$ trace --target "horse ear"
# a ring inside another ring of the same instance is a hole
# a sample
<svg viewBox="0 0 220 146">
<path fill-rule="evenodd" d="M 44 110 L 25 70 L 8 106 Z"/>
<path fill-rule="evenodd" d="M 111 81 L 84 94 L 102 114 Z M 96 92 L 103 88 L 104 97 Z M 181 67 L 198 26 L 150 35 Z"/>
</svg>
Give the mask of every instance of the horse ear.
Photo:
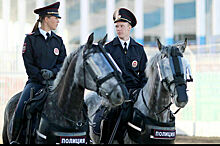
<svg viewBox="0 0 220 146">
<path fill-rule="evenodd" d="M 97 43 L 100 44 L 103 46 L 106 42 L 107 38 L 107 33 L 104 38 Z"/>
<path fill-rule="evenodd" d="M 160 51 L 161 51 L 161 50 L 163 46 L 158 38 L 157 39 L 157 44 Z"/>
<path fill-rule="evenodd" d="M 187 44 L 187 38 L 185 38 L 184 44 L 184 48 L 186 48 Z"/>
<path fill-rule="evenodd" d="M 94 37 L 94 32 L 89 35 L 89 36 L 86 44 L 87 48 L 91 48 L 93 43 Z"/>
<path fill-rule="evenodd" d="M 185 40 L 181 48 L 182 53 L 186 52 L 185 51 L 185 49 L 187 45 L 187 38 L 185 38 Z"/>
</svg>

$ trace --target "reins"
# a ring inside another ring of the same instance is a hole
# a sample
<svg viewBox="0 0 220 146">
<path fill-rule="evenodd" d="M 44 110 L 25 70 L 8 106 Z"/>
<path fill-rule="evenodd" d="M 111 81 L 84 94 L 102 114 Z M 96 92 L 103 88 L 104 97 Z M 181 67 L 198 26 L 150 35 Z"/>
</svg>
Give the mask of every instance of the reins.
<svg viewBox="0 0 220 146">
<path fill-rule="evenodd" d="M 157 113 L 156 112 L 152 112 L 152 110 L 150 110 L 150 109 L 147 105 L 146 101 L 144 97 L 143 90 L 142 91 L 142 99 L 144 103 L 145 106 L 148 110 L 149 111 L 152 113 L 153 113 L 153 114 L 157 119 L 158 120 L 159 120 L 158 115 L 162 113 L 167 110 L 171 111 L 172 112 L 170 109 L 170 106 L 174 103 L 170 102 L 167 106 L 163 106 L 163 109 Z M 177 114 L 181 108 L 179 108 L 172 114 Z"/>
</svg>

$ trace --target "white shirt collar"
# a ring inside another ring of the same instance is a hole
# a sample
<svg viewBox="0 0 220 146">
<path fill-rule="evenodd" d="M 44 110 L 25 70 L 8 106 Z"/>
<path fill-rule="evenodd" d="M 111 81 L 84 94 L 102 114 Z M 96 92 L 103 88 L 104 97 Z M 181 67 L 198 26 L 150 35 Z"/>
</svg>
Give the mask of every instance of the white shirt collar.
<svg viewBox="0 0 220 146">
<path fill-rule="evenodd" d="M 129 36 L 129 40 L 125 41 L 120 39 L 119 37 L 119 39 L 123 48 L 124 48 L 124 44 L 126 41 L 127 45 L 127 50 L 130 43 L 130 38 Z"/>
<path fill-rule="evenodd" d="M 46 33 L 48 33 L 39 27 L 39 29 L 40 33 L 45 37 L 46 40 L 47 36 Z M 51 31 L 47 32 L 51 35 Z"/>
</svg>

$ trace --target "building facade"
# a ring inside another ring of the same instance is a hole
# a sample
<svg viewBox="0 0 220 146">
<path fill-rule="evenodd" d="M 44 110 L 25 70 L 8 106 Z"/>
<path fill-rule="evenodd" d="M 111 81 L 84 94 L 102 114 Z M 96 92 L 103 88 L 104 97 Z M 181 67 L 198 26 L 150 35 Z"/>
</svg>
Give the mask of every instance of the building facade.
<svg viewBox="0 0 220 146">
<path fill-rule="evenodd" d="M 60 11 L 62 18 L 61 22 L 58 28 L 58 32 L 63 36 L 68 44 L 83 44 L 90 33 L 94 31 L 96 40 L 103 38 L 104 34 L 108 33 L 110 41 L 115 36 L 114 23 L 113 25 L 112 15 L 115 9 L 122 7 L 127 8 L 134 12 L 137 18 L 137 25 L 132 32 L 134 38 L 144 45 L 155 45 L 155 38 L 160 38 L 165 43 L 170 44 L 177 41 L 182 40 L 186 37 L 189 39 L 191 44 L 207 44 L 219 42 L 220 29 L 217 24 L 220 22 L 220 11 L 217 6 L 220 6 L 220 2 L 217 0 L 159 0 L 110 0 L 61 0 Z M 0 0 L 0 25 L 5 27 L 4 28 L 5 33 L 10 32 L 10 23 L 19 30 L 18 34 L 21 39 L 24 33 L 29 33 L 37 18 L 33 11 L 35 8 L 55 2 L 55 0 Z"/>
</svg>

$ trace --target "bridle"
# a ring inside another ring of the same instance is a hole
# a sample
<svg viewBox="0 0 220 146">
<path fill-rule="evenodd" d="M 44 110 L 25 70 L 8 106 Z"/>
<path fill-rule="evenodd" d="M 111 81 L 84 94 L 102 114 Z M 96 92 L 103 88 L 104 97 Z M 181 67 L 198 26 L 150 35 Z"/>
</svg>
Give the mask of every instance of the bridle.
<svg viewBox="0 0 220 146">
<path fill-rule="evenodd" d="M 85 71 L 87 70 L 93 79 L 96 84 L 97 88 L 96 93 L 97 91 L 98 95 L 105 97 L 108 99 L 110 99 L 109 98 L 113 92 L 117 87 L 118 86 L 122 86 L 125 82 L 122 77 L 120 73 L 115 66 L 109 57 L 106 52 L 103 48 L 103 47 L 100 43 L 97 45 L 92 45 L 93 49 L 86 49 L 86 45 L 84 48 L 83 53 L 83 61 L 84 79 L 84 85 L 86 88 L 86 82 Z M 107 75 L 101 78 L 99 78 L 88 63 L 87 61 L 89 57 L 93 55 L 95 53 L 102 53 L 103 55 L 106 59 L 112 68 L 113 70 L 114 71 L 107 74 Z M 110 92 L 107 92 L 101 88 L 102 84 L 113 77 L 115 77 L 118 82 L 112 89 Z M 86 50 L 90 50 L 88 51 L 86 53 Z"/>
<path fill-rule="evenodd" d="M 184 77 L 184 73 L 183 66 L 182 62 L 181 57 L 183 57 L 182 53 L 180 52 L 178 48 L 172 46 L 171 49 L 168 50 L 170 55 L 169 57 L 167 56 L 164 57 L 168 57 L 169 61 L 173 76 L 173 79 L 170 83 L 167 78 L 168 77 L 162 78 L 162 74 L 159 63 L 157 63 L 157 65 L 159 73 L 160 80 L 162 85 L 167 89 L 170 94 L 171 98 L 175 97 L 174 96 L 174 93 L 171 92 L 171 88 L 170 88 L 173 83 L 175 84 L 175 89 L 178 86 L 185 85 L 186 87 L 186 82 L 189 80 L 185 80 Z M 157 113 L 153 112 L 153 114 L 158 120 L 158 115 L 162 113 L 167 110 L 171 111 L 172 112 L 170 109 L 170 106 L 173 104 L 172 101 L 166 106 L 164 106 L 162 110 Z M 143 90 L 142 91 L 142 96 L 144 104 L 147 108 L 150 112 L 151 111 L 149 107 L 147 105 L 144 97 Z M 172 114 L 177 114 L 181 108 L 179 108 Z"/>
<path fill-rule="evenodd" d="M 178 108 L 174 113 L 170 110 L 170 106 L 174 103 L 170 102 L 167 106 L 163 106 L 163 109 L 160 111 L 156 113 L 157 112 L 154 112 L 151 110 L 150 109 L 148 106 L 144 97 L 143 90 L 142 91 L 142 99 L 145 106 L 148 110 L 151 114 L 152 112 L 152 116 L 153 114 L 156 118 L 158 122 L 159 120 L 158 114 L 159 115 L 165 111 L 167 110 L 171 112 L 171 113 L 175 115 L 176 114 L 178 113 L 181 108 Z"/>
<path fill-rule="evenodd" d="M 172 88 L 170 88 L 173 83 L 175 83 L 175 87 L 183 85 L 187 86 L 186 85 L 186 80 L 184 78 L 184 73 L 183 66 L 182 62 L 181 57 L 183 57 L 182 53 L 180 52 L 178 48 L 172 46 L 171 49 L 168 50 L 170 55 L 169 57 L 167 56 L 169 60 L 169 61 L 173 76 L 173 79 L 170 83 L 167 78 L 168 77 L 162 78 L 161 75 L 162 77 L 161 72 L 159 65 L 160 66 L 158 62 L 157 64 L 159 72 L 160 79 L 165 88 L 168 87 L 169 94 L 170 92 L 171 94 L 171 97 L 175 96 L 171 93 L 171 89 Z"/>
</svg>

